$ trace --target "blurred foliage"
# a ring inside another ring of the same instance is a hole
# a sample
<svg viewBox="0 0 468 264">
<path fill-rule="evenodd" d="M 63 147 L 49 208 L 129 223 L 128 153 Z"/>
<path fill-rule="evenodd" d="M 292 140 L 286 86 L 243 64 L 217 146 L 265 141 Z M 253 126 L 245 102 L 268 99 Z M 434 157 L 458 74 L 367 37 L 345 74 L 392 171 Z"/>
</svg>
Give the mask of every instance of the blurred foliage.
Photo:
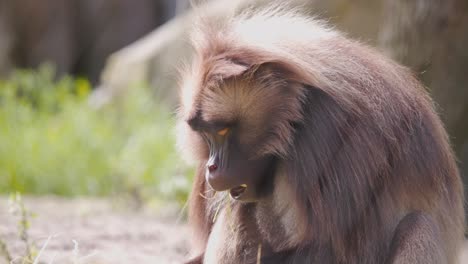
<svg viewBox="0 0 468 264">
<path fill-rule="evenodd" d="M 187 169 L 180 161 L 175 149 L 174 119 L 168 108 L 161 104 L 155 103 L 148 89 L 137 87 L 130 90 L 121 101 L 96 110 L 89 105 L 87 100 L 91 90 L 89 81 L 79 78 L 65 77 L 54 81 L 55 72 L 51 67 L 43 66 L 37 71 L 18 70 L 5 80 L 0 80 L 0 193 L 18 192 L 33 194 L 54 194 L 66 196 L 85 195 L 107 195 L 127 193 L 140 198 L 154 197 L 184 201 L 190 188 Z"/>
</svg>

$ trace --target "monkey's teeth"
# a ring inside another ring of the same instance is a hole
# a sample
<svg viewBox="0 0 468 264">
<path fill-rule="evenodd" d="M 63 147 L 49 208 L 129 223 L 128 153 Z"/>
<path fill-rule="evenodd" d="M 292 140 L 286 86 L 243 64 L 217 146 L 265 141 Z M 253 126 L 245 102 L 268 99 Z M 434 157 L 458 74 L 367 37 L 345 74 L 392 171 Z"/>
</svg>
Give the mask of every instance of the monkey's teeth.
<svg viewBox="0 0 468 264">
<path fill-rule="evenodd" d="M 231 189 L 230 192 L 230 196 L 235 199 L 239 199 L 245 191 L 247 189 L 247 185 L 245 184 L 243 184 L 239 186 Z"/>
</svg>

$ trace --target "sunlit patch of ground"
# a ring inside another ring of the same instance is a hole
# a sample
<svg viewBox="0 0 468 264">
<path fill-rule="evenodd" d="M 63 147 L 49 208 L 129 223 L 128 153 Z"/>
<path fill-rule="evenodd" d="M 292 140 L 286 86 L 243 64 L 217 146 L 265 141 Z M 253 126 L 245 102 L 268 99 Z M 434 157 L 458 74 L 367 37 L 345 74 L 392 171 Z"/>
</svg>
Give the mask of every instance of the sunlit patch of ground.
<svg viewBox="0 0 468 264">
<path fill-rule="evenodd" d="M 48 239 L 47 245 L 42 251 L 40 259 L 42 263 L 51 263 L 52 258 L 54 263 L 100 263 L 104 264 L 113 263 L 181 263 L 186 258 L 188 245 L 187 240 L 188 231 L 184 223 L 178 223 L 176 214 L 163 217 L 154 213 L 116 209 L 108 201 L 92 199 L 80 199 L 70 200 L 54 198 L 25 199 L 26 206 L 38 216 L 32 218 L 29 233 L 30 239 L 36 243 L 38 252 Z M 19 239 L 17 230 L 18 218 L 13 217 L 8 211 L 7 199 L 1 198 L 0 203 L 0 238 L 7 243 L 12 257 L 19 257 L 24 255 L 24 243 Z M 6 263 L 0 256 L 0 264 Z"/>
</svg>

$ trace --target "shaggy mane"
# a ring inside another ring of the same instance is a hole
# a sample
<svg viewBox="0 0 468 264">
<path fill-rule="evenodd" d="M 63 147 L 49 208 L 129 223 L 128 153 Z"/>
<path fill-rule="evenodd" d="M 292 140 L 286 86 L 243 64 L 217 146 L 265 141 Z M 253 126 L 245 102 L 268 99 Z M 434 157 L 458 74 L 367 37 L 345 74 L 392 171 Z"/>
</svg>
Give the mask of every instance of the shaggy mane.
<svg viewBox="0 0 468 264">
<path fill-rule="evenodd" d="M 337 262 L 343 263 L 350 258 L 357 259 L 361 256 L 374 256 L 361 263 L 383 263 L 385 256 L 375 255 L 388 245 L 375 245 L 371 241 L 391 241 L 396 215 L 400 217 L 416 208 L 438 213 L 445 241 L 454 241 L 445 245 L 447 252 L 457 252 L 458 239 L 463 232 L 463 215 L 452 217 L 453 212 L 464 212 L 459 207 L 462 192 L 456 166 L 446 133 L 425 90 L 407 69 L 393 62 L 366 46 L 346 38 L 321 21 L 303 16 L 296 11 L 288 12 L 279 7 L 258 11 L 249 11 L 224 20 L 199 19 L 191 38 L 196 55 L 191 69 L 186 75 L 182 91 L 182 111 L 189 114 L 202 98 L 197 97 L 201 89 L 222 84 L 225 80 L 254 72 L 266 65 L 272 65 L 289 82 L 298 84 L 301 90 L 299 125 L 287 127 L 293 141 L 284 155 L 289 159 L 283 160 L 294 197 L 292 207 L 299 208 L 298 229 L 305 232 L 288 243 L 300 247 L 312 242 L 331 250 Z M 199 212 L 206 212 L 206 201 L 196 195 L 192 197 L 193 207 L 200 211 L 192 213 L 191 218 L 198 231 L 200 240 L 206 242 L 210 226 L 208 216 Z M 206 190 L 204 176 L 195 180 L 195 192 Z M 348 241 L 360 241 L 349 246 Z M 461 227 L 455 233 L 453 226 Z"/>
</svg>

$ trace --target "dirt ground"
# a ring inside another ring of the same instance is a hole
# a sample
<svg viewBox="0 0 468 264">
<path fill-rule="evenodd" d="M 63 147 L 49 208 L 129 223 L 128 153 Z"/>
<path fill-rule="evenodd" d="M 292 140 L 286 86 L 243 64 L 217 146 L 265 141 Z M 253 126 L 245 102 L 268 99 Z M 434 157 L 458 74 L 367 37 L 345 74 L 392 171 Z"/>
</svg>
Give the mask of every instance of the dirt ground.
<svg viewBox="0 0 468 264">
<path fill-rule="evenodd" d="M 187 254 L 188 243 L 187 241 L 188 231 L 182 220 L 177 220 L 177 212 L 166 212 L 157 214 L 152 210 L 133 211 L 116 206 L 114 202 L 96 199 L 77 199 L 71 200 L 49 197 L 24 199 L 26 207 L 36 215 L 32 218 L 29 233 L 30 238 L 35 242 L 39 251 L 47 241 L 47 245 L 42 251 L 40 258 L 41 263 L 84 263 L 88 264 L 153 263 L 182 263 Z M 14 258 L 24 255 L 24 244 L 18 237 L 18 217 L 11 216 L 6 198 L 0 198 L 0 238 L 8 244 L 8 249 Z M 0 256 L 0 264 L 7 263 Z M 21 263 L 20 258 L 13 263 Z"/>
<path fill-rule="evenodd" d="M 30 238 L 41 252 L 39 263 L 105 264 L 136 263 L 142 264 L 149 263 L 165 264 L 169 263 L 182 263 L 187 256 L 188 240 L 188 229 L 178 215 L 179 211 L 160 211 L 156 214 L 153 210 L 132 211 L 115 205 L 107 200 L 93 199 L 75 199 L 71 200 L 51 197 L 41 197 L 24 199 L 26 207 L 36 215 L 31 220 L 31 226 L 28 233 Z M 0 238 L 7 243 L 13 258 L 18 258 L 12 263 L 21 263 L 20 258 L 24 251 L 24 245 L 18 236 L 18 217 L 13 216 L 8 210 L 9 206 L 6 198 L 0 198 Z M 461 256 L 460 264 L 468 264 L 468 242 Z M 7 263 L 0 256 L 0 264 Z"/>
</svg>

